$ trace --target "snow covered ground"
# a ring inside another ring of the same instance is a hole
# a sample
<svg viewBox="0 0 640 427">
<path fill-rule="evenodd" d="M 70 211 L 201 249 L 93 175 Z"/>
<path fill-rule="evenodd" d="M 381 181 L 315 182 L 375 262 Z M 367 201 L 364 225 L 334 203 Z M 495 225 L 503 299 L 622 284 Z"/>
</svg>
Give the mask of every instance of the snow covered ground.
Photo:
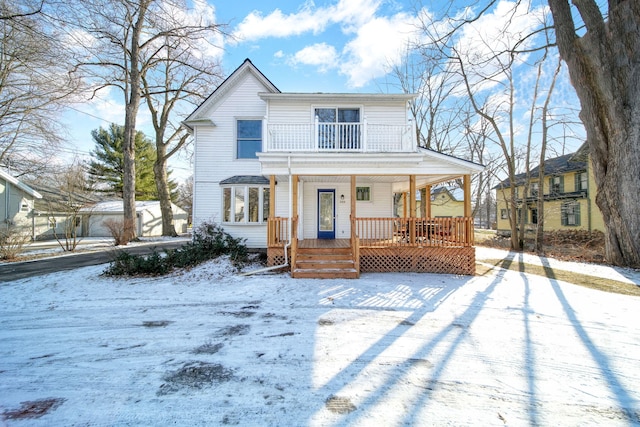
<svg viewBox="0 0 640 427">
<path fill-rule="evenodd" d="M 0 284 L 0 425 L 17 426 L 134 426 L 197 425 L 311 426 L 554 425 L 640 425 L 640 299 L 588 289 L 547 278 L 502 270 L 478 277 L 426 274 L 363 274 L 359 280 L 292 280 L 285 274 L 239 277 L 224 258 L 187 271 L 160 278 L 114 279 L 100 276 L 104 265 Z M 640 285 L 640 274 L 634 271 L 554 261 L 478 247 L 477 259 L 514 258 L 587 274 L 598 275 Z"/>
</svg>

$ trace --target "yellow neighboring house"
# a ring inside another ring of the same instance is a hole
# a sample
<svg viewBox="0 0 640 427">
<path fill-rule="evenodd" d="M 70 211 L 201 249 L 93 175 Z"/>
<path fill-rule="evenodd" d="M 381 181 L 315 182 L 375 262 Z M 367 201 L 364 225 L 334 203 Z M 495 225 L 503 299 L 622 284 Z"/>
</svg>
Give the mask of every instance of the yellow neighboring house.
<svg viewBox="0 0 640 427">
<path fill-rule="evenodd" d="M 464 202 L 456 199 L 449 189 L 443 187 L 439 187 L 432 190 L 431 195 L 431 217 L 464 217 Z"/>
<path fill-rule="evenodd" d="M 525 215 L 525 226 L 527 230 L 535 230 L 538 224 L 537 200 L 539 191 L 543 190 L 544 198 L 544 231 L 573 230 L 604 231 L 604 222 L 600 211 L 595 202 L 596 188 L 590 159 L 585 143 L 577 152 L 546 160 L 544 166 L 544 182 L 540 183 L 538 178 L 539 167 L 534 168 L 530 173 L 528 194 L 524 194 L 524 185 L 526 181 L 526 174 L 520 174 L 515 176 L 518 221 L 521 215 Z M 511 229 L 509 220 L 510 210 L 507 202 L 510 197 L 511 182 L 507 179 L 496 186 L 497 214 L 497 234 L 508 235 Z"/>
</svg>

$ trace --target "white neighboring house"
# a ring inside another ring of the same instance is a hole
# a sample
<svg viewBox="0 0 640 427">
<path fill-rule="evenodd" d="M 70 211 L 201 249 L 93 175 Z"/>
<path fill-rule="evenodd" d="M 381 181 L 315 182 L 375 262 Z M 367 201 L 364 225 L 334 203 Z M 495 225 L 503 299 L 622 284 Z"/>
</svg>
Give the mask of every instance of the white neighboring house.
<svg viewBox="0 0 640 427">
<path fill-rule="evenodd" d="M 33 239 L 34 203 L 35 199 L 41 199 L 42 195 L 38 192 L 22 182 L 3 169 L 0 169 L 0 211 L 2 215 L 2 220 L 1 227 L 5 229 L 13 225 L 29 230 Z"/>
<path fill-rule="evenodd" d="M 193 222 L 216 221 L 232 236 L 245 238 L 248 247 L 266 248 L 270 265 L 290 265 L 293 277 L 358 277 L 360 271 L 424 271 L 472 274 L 476 271 L 471 209 L 470 176 L 483 170 L 483 165 L 417 147 L 415 124 L 409 119 L 408 107 L 415 94 L 368 94 L 282 93 L 247 58 L 183 123 L 195 138 L 194 169 Z M 461 177 L 465 185 L 464 218 L 444 219 L 431 218 L 429 206 L 425 218 L 417 218 L 416 190 L 425 187 L 430 195 L 431 186 Z M 393 198 L 395 193 L 403 193 L 409 207 L 405 219 L 393 216 Z"/>
<path fill-rule="evenodd" d="M 86 208 L 80 209 L 80 214 L 84 216 L 87 224 L 83 237 L 112 237 L 104 222 L 108 220 L 122 221 L 123 217 L 123 201 L 118 201 L 110 201 L 100 202 Z M 159 201 L 136 201 L 137 235 L 141 237 L 149 237 L 162 235 L 162 218 Z M 187 224 L 187 212 L 176 205 L 172 203 L 173 219 L 174 226 L 177 233 L 182 233 L 186 232 Z"/>
</svg>

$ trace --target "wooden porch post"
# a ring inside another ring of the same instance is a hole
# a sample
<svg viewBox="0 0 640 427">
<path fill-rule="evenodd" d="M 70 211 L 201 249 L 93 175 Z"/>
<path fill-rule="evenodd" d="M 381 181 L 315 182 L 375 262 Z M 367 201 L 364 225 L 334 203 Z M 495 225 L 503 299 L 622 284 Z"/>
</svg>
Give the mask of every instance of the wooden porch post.
<svg viewBox="0 0 640 427">
<path fill-rule="evenodd" d="M 431 218 L 431 189 L 432 189 L 431 185 L 427 185 L 425 188 L 425 199 L 423 202 L 425 205 L 425 215 L 427 218 Z"/>
<path fill-rule="evenodd" d="M 474 241 L 473 229 L 471 204 L 471 175 L 468 174 L 463 176 L 464 198 L 464 215 L 466 222 L 466 241 L 468 244 L 473 245 Z"/>
<path fill-rule="evenodd" d="M 292 272 L 296 269 L 296 260 L 298 244 L 297 232 L 298 218 L 298 175 L 291 175 L 292 183 L 292 199 L 290 202 L 292 205 L 291 232 L 291 266 Z"/>
<path fill-rule="evenodd" d="M 350 204 L 351 202 L 350 209 L 350 216 L 355 219 L 356 215 L 356 176 L 352 174 L 351 179 L 351 193 Z"/>
<path fill-rule="evenodd" d="M 403 193 L 402 194 L 403 213 L 403 218 L 407 218 L 407 193 L 405 192 Z"/>
<path fill-rule="evenodd" d="M 409 210 L 410 208 L 409 217 L 414 219 L 416 215 L 416 175 L 410 175 L 409 180 Z M 416 229 L 414 221 L 410 221 L 409 223 L 410 231 L 409 229 L 410 237 L 410 243 L 414 244 L 416 240 Z"/>
<path fill-rule="evenodd" d="M 281 237 L 281 230 L 280 232 L 281 223 L 274 221 L 275 213 L 275 176 L 270 174 L 270 181 L 269 202 L 269 207 L 267 223 L 267 243 L 268 247 L 276 244 Z"/>
<path fill-rule="evenodd" d="M 276 182 L 275 175 L 271 175 L 270 178 L 270 182 L 269 203 L 269 217 L 272 218 L 275 216 L 275 201 L 276 203 L 275 190 L 276 192 L 275 186 Z"/>
</svg>

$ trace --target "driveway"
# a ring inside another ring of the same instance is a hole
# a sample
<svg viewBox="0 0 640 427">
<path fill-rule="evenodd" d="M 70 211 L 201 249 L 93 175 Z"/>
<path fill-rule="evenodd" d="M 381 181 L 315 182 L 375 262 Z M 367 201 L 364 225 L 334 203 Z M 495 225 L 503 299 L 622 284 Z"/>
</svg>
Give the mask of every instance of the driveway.
<svg viewBox="0 0 640 427">
<path fill-rule="evenodd" d="M 174 249 L 184 245 L 188 238 L 180 237 L 170 240 L 161 240 L 149 242 L 133 243 L 127 246 L 115 247 L 104 244 L 87 250 L 85 246 L 89 246 L 92 242 L 86 241 L 80 245 L 77 252 L 60 255 L 59 251 L 50 253 L 54 255 L 28 261 L 0 263 L 0 282 L 6 282 L 40 275 L 55 272 L 70 270 L 82 267 L 106 263 L 110 262 L 118 251 L 125 251 L 132 254 L 142 254 L 149 253 L 154 250 Z M 60 249 L 56 242 L 40 242 L 31 249 L 37 250 Z"/>
</svg>

